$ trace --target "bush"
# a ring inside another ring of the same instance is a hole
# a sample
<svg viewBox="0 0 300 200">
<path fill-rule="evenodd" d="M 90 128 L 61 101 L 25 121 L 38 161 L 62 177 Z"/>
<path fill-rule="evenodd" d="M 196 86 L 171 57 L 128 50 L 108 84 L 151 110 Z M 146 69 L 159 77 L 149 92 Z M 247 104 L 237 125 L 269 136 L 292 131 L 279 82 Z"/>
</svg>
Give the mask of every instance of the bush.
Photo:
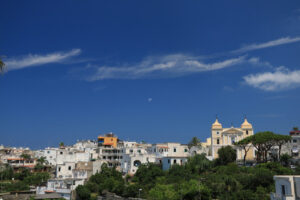
<svg viewBox="0 0 300 200">
<path fill-rule="evenodd" d="M 235 162 L 237 157 L 236 152 L 237 151 L 230 146 L 225 146 L 227 147 L 221 147 L 218 151 L 218 158 L 216 160 L 216 164 L 219 165 L 227 165 L 228 163 Z"/>
<path fill-rule="evenodd" d="M 85 186 L 81 185 L 79 185 L 76 189 L 76 193 L 78 198 L 81 200 L 89 200 L 91 195 L 91 193 L 89 189 Z"/>
</svg>

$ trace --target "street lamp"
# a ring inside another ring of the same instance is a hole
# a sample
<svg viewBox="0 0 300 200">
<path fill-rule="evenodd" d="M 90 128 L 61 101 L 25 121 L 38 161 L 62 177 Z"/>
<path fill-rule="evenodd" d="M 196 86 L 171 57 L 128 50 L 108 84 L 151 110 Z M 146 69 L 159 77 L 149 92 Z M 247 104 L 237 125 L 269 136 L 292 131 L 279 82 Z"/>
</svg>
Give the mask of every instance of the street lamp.
<svg viewBox="0 0 300 200">
<path fill-rule="evenodd" d="M 140 194 L 142 190 L 140 187 L 139 192 L 139 200 L 140 198 Z"/>
</svg>

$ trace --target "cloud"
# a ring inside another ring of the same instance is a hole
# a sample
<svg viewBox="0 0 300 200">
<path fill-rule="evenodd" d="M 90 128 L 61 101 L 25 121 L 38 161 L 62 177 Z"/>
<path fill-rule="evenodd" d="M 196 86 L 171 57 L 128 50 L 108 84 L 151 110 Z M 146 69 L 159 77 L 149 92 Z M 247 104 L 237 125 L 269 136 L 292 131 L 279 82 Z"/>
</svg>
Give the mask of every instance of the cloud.
<svg viewBox="0 0 300 200">
<path fill-rule="evenodd" d="M 6 71 L 16 70 L 21 69 L 28 67 L 37 66 L 52 63 L 57 63 L 65 61 L 69 58 L 75 56 L 79 55 L 82 51 L 79 49 L 73 49 L 73 50 L 66 52 L 57 52 L 44 55 L 33 54 L 35 55 L 30 54 L 21 58 L 12 58 L 5 60 L 6 67 Z"/>
<path fill-rule="evenodd" d="M 244 53 L 250 51 L 267 48 L 277 46 L 291 43 L 300 42 L 300 37 L 296 37 L 290 38 L 292 37 L 285 37 L 281 38 L 274 40 L 263 43 L 257 44 L 253 44 L 247 45 L 239 49 L 231 51 L 231 53 Z"/>
<path fill-rule="evenodd" d="M 91 81 L 101 80 L 108 79 L 129 79 L 152 78 L 160 78 L 177 77 L 195 73 L 203 72 L 208 71 L 218 70 L 229 67 L 246 62 L 251 64 L 251 60 L 247 60 L 245 56 L 241 56 L 236 58 L 232 58 L 222 61 L 209 63 L 205 63 L 198 58 L 200 57 L 195 57 L 182 54 L 176 54 L 172 55 L 169 55 L 157 57 L 148 57 L 144 59 L 140 62 L 133 65 L 113 66 L 94 66 L 90 65 L 86 66 L 85 71 L 90 74 L 86 78 L 86 80 Z"/>
<path fill-rule="evenodd" d="M 281 90 L 288 89 L 300 86 L 300 70 L 291 71 L 288 69 L 284 67 L 279 67 L 273 72 L 267 72 L 255 74 L 251 74 L 244 77 L 243 77 L 246 84 L 247 84 L 253 87 L 261 89 L 267 91 L 276 91 Z"/>
<path fill-rule="evenodd" d="M 152 98 L 148 98 L 148 101 L 149 103 L 152 102 L 153 99 Z"/>
</svg>

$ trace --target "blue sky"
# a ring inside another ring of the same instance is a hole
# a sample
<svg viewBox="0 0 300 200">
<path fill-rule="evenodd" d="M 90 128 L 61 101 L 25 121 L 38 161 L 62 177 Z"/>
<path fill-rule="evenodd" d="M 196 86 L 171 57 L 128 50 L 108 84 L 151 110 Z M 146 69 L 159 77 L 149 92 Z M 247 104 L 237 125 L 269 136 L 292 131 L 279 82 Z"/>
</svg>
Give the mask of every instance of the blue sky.
<svg viewBox="0 0 300 200">
<path fill-rule="evenodd" d="M 300 126 L 299 110 L 300 90 L 300 1 L 177 1 L 60 1 L 23 1 L 3 0 L 1 4 L 0 21 L 0 54 L 6 65 L 6 71 L 0 78 L 0 143 L 5 145 L 26 146 L 37 148 L 56 146 L 61 140 L 70 145 L 78 139 L 95 139 L 97 135 L 112 131 L 125 140 L 147 141 L 152 143 L 170 141 L 186 143 L 195 135 L 203 140 L 210 136 L 210 128 L 217 114 L 224 127 L 241 125 L 244 114 L 253 125 L 255 132 L 268 130 L 286 135 L 293 126 Z"/>
</svg>

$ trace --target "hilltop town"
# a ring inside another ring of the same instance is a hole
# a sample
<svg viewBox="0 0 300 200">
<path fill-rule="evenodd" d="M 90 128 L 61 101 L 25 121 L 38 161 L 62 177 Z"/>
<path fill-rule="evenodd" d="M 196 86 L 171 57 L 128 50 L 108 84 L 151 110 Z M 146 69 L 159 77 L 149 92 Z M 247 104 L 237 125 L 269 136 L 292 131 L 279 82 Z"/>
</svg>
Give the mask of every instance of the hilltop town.
<svg viewBox="0 0 300 200">
<path fill-rule="evenodd" d="M 253 168 L 260 163 L 278 163 L 290 171 L 274 175 L 282 175 L 286 174 L 290 176 L 275 176 L 276 188 L 269 188 L 264 192 L 274 191 L 271 196 L 273 200 L 285 194 L 299 195 L 299 176 L 291 176 L 298 173 L 300 161 L 299 151 L 300 147 L 300 132 L 296 127 L 290 132 L 290 136 L 274 134 L 270 132 L 265 132 L 254 134 L 252 124 L 245 118 L 239 127 L 233 127 L 224 128 L 217 118 L 211 126 L 211 135 L 205 142 L 201 142 L 197 137 L 192 138 L 190 144 L 185 144 L 169 142 L 153 144 L 124 141 L 113 133 L 99 135 L 97 139 L 93 140 L 78 141 L 74 145 L 66 146 L 62 141 L 58 147 L 49 147 L 39 150 L 32 150 L 28 148 L 0 147 L 1 176 L 1 195 L 3 199 L 17 199 L 21 198 L 50 199 L 60 198 L 69 199 L 90 199 L 88 191 L 88 198 L 84 198 L 84 193 L 79 189 L 93 182 L 94 178 L 104 173 L 118 173 L 121 179 L 129 180 L 139 176 L 146 176 L 147 172 L 141 173 L 139 171 L 156 167 L 164 172 L 169 173 L 178 166 L 186 167 L 190 165 L 193 160 L 205 166 L 221 166 L 234 162 L 236 166 Z M 135 186 L 134 192 L 124 194 L 128 197 L 148 198 L 152 191 L 149 187 L 147 193 L 145 187 L 141 184 Z M 103 190 L 123 196 L 125 191 L 119 192 L 106 186 L 100 191 L 96 183 L 98 195 L 103 194 Z M 268 142 L 268 149 L 260 149 L 267 144 L 256 142 L 258 136 L 263 134 L 263 138 L 271 137 L 263 142 Z M 212 198 L 212 193 L 208 195 L 204 189 L 202 199 Z M 288 180 L 289 185 L 285 185 L 283 190 L 280 182 Z M 233 151 L 233 159 L 229 159 L 229 151 Z M 298 189 L 293 190 L 293 182 Z M 210 170 L 204 167 L 203 171 Z"/>
</svg>

